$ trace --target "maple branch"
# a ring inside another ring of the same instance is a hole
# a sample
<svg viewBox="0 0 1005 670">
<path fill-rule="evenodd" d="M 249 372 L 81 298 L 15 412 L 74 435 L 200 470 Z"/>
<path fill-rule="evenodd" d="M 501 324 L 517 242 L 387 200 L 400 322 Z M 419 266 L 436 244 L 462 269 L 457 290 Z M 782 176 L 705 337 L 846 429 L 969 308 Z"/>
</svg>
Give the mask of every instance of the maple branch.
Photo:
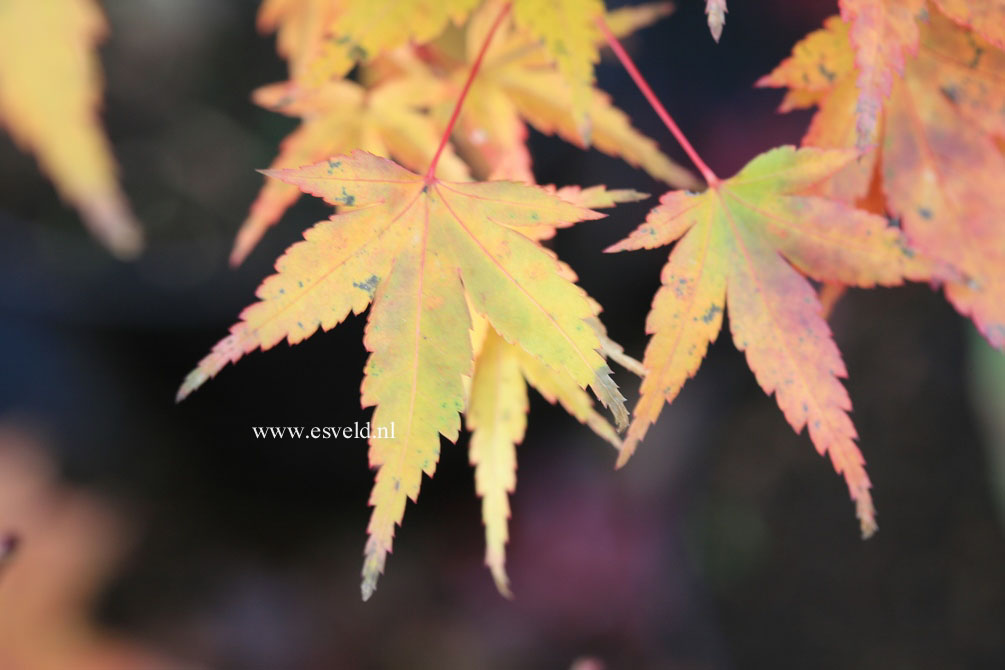
<svg viewBox="0 0 1005 670">
<path fill-rule="evenodd" d="M 598 17 L 596 21 L 598 26 L 606 41 L 653 109 L 684 150 L 709 185 L 713 187 L 721 181 L 701 158 L 657 97 L 628 54 L 602 17 Z"/>
<path fill-rule="evenodd" d="M 477 74 L 494 35 L 510 9 L 511 3 L 507 2 L 503 6 L 486 35 L 451 115 L 438 147 L 425 176 L 425 182 L 429 184 L 435 181 L 435 171 L 439 160 L 448 142 L 460 113 L 463 103 Z"/>
</svg>

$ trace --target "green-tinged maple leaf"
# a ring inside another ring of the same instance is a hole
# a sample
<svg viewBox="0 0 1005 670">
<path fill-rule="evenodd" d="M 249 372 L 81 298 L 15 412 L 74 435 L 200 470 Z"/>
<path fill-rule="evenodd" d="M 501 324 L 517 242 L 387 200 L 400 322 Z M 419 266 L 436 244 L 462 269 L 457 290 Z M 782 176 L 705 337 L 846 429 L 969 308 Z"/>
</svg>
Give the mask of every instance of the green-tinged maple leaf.
<svg viewBox="0 0 1005 670">
<path fill-rule="evenodd" d="M 616 430 L 595 409 L 591 398 L 568 373 L 550 367 L 518 346 L 507 342 L 481 318 L 476 316 L 472 339 L 476 355 L 466 419 L 471 435 L 469 450 L 471 463 L 475 468 L 475 490 L 482 499 L 482 512 L 486 536 L 485 561 L 500 592 L 508 598 L 511 594 L 505 568 L 505 547 L 508 540 L 509 498 L 516 486 L 516 446 L 522 442 L 527 422 L 527 385 L 533 386 L 549 403 L 560 403 L 566 411 L 614 446 L 620 448 L 620 440 Z M 557 195 L 564 201 L 589 209 L 613 207 L 616 203 L 639 200 L 647 196 L 628 190 L 608 190 L 599 186 L 586 189 L 571 187 L 558 188 Z M 640 374 L 641 366 L 607 338 L 599 319 L 589 321 L 600 337 L 603 350 L 607 357 Z M 522 234 L 535 239 L 545 239 L 554 235 L 555 225 L 546 224 L 521 229 Z M 571 269 L 563 266 L 563 272 L 571 279 L 576 279 Z M 600 306 L 593 302 L 594 313 L 599 314 Z"/>
<path fill-rule="evenodd" d="M 707 22 L 711 33 L 715 41 L 719 43 L 726 20 L 726 15 L 728 11 L 726 0 L 707 0 L 705 12 L 707 16 Z"/>
<path fill-rule="evenodd" d="M 465 403 L 465 381 L 473 372 L 470 307 L 507 341 L 516 344 L 552 369 L 567 375 L 581 388 L 590 386 L 620 425 L 628 421 L 622 400 L 603 356 L 604 342 L 591 323 L 597 308 L 553 254 L 519 232 L 523 229 L 598 218 L 603 215 L 568 203 L 540 188 L 511 182 L 455 183 L 419 176 L 387 160 L 359 151 L 305 167 L 268 172 L 334 204 L 350 203 L 353 208 L 314 226 L 276 262 L 277 274 L 266 279 L 256 293 L 260 301 L 245 309 L 239 322 L 185 380 L 177 397 L 183 398 L 229 363 L 258 348 L 267 349 L 284 339 L 293 344 L 341 322 L 350 312 L 361 313 L 372 301 L 364 342 L 370 353 L 361 394 L 363 406 L 375 406 L 373 424 L 396 427 L 394 439 L 371 439 L 370 463 L 377 471 L 363 572 L 363 598 L 372 595 L 408 498 L 416 500 L 423 472 L 432 476 L 439 456 L 439 435 L 456 440 Z"/>
<path fill-rule="evenodd" d="M 1005 193 L 1000 185 L 1005 183 L 1005 160 L 994 138 L 1005 138 L 1005 53 L 934 11 L 921 29 L 918 54 L 906 63 L 904 77 L 894 83 L 890 98 L 884 105 L 870 143 L 880 146 L 822 186 L 829 194 L 852 202 L 877 192 L 881 207 L 899 219 L 913 248 L 936 263 L 936 277 L 945 281 L 946 295 L 959 312 L 970 317 L 993 346 L 1005 349 Z M 854 85 L 858 72 L 852 67 L 834 71 L 832 86 L 814 91 L 819 109 L 804 140 L 804 145 L 836 148 L 854 146 L 856 107 Z M 791 60 L 798 60 L 804 72 L 835 61 L 833 50 L 851 50 L 843 25 L 832 18 L 818 34 L 819 43 L 828 43 L 831 52 L 796 49 Z M 763 82 L 801 92 L 804 81 L 786 74 L 794 71 L 784 63 Z"/>
<path fill-rule="evenodd" d="M 774 395 L 788 422 L 798 433 L 805 425 L 818 452 L 829 455 L 836 471 L 844 475 L 866 537 L 876 529 L 869 481 L 849 413 L 852 404 L 840 380 L 847 373 L 808 278 L 866 287 L 901 283 L 911 267 L 910 255 L 896 229 L 888 227 L 885 219 L 839 202 L 800 194 L 854 160 L 855 151 L 827 151 L 782 147 L 758 156 L 734 177 L 714 185 L 701 195 L 676 190 L 666 193 L 642 226 L 610 251 L 653 248 L 677 241 L 662 274 L 662 286 L 655 296 L 645 329 L 652 335 L 643 360 L 647 373 L 618 464 L 624 464 L 667 402 L 674 399 L 687 379 L 695 374 L 710 344 L 718 335 L 727 308 L 734 342 L 741 349 L 764 392 Z"/>
<path fill-rule="evenodd" d="M 98 119 L 101 87 L 100 65 L 94 46 L 108 31 L 103 15 L 93 0 L 6 0 L 0 3 L 0 123 L 6 125 L 17 145 L 32 151 L 63 197 L 75 206 L 91 233 L 120 258 L 136 257 L 142 247 L 142 233 L 117 182 L 115 161 Z"/>
<path fill-rule="evenodd" d="M 257 90 L 254 96 L 256 102 L 267 109 L 303 118 L 303 123 L 282 142 L 280 152 L 270 167 L 274 169 L 298 167 L 356 149 L 361 149 L 380 156 L 392 157 L 410 169 L 420 170 L 429 165 L 438 147 L 441 131 L 420 108 L 439 102 L 437 82 L 431 78 L 411 76 L 390 81 L 371 91 L 348 80 L 335 80 L 313 88 L 294 82 L 270 85 Z M 265 233 L 301 195 L 296 186 L 274 179 L 267 179 L 237 235 L 231 257 L 232 265 L 240 264 Z M 437 166 L 437 176 L 453 181 L 463 181 L 469 178 L 468 168 L 447 146 Z"/>
<path fill-rule="evenodd" d="M 855 50 L 855 63 L 859 67 L 857 113 L 858 147 L 865 148 L 873 134 L 883 102 L 889 96 L 894 80 L 903 72 L 905 57 L 917 49 L 918 29 L 916 18 L 924 8 L 925 0 L 840 0 L 841 15 L 850 25 L 850 37 Z"/>
<path fill-rule="evenodd" d="M 531 157 L 526 147 L 527 123 L 544 134 L 554 134 L 585 149 L 588 145 L 645 170 L 653 177 L 682 188 L 697 188 L 700 183 L 691 172 L 675 163 L 660 152 L 655 142 L 633 128 L 626 114 L 613 105 L 606 94 L 592 87 L 588 92 L 588 133 L 577 123 L 573 93 L 562 73 L 551 66 L 550 57 L 543 47 L 537 45 L 534 37 L 507 21 L 499 30 L 465 102 L 455 136 L 462 153 L 479 173 L 499 178 L 532 182 Z M 466 32 L 466 60 L 456 63 L 447 76 L 452 89 L 443 96 L 446 101 L 455 97 L 461 89 L 468 69 L 498 12 L 499 3 L 488 3 L 473 15 Z M 608 20 L 617 35 L 631 32 L 669 13 L 668 5 L 658 3 L 627 8 L 611 13 Z M 442 110 L 444 116 L 449 110 L 445 105 Z"/>
</svg>

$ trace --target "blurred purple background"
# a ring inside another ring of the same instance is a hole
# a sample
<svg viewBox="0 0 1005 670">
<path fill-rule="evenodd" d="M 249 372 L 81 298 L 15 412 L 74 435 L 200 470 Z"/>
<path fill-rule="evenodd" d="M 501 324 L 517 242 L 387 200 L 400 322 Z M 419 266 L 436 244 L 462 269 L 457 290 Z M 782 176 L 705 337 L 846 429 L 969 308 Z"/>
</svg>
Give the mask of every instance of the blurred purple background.
<svg viewBox="0 0 1005 670">
<path fill-rule="evenodd" d="M 863 543 L 844 484 L 804 435 L 795 436 L 726 337 L 720 337 L 698 375 L 664 414 L 628 467 L 615 473 L 611 449 L 560 410 L 534 396 L 520 463 L 508 563 L 516 599 L 501 599 L 482 563 L 483 532 L 464 440 L 444 447 L 438 473 L 407 512 L 385 575 L 371 603 L 359 602 L 359 574 L 371 480 L 364 442 L 254 440 L 250 425 L 335 425 L 361 419 L 358 391 L 365 357 L 359 316 L 300 345 L 253 354 L 177 407 L 172 397 L 183 376 L 222 337 L 281 251 L 330 210 L 314 198 L 301 200 L 236 272 L 226 266 L 230 244 L 281 138 L 295 123 L 251 105 L 250 90 L 285 76 L 271 37 L 256 34 L 252 0 L 104 0 L 113 32 L 102 52 L 107 81 L 105 121 L 121 165 L 123 185 L 148 232 L 149 249 L 136 264 L 119 264 L 92 241 L 34 164 L 0 132 L 0 418 L 40 426 L 48 433 L 64 478 L 111 501 L 134 529 L 133 549 L 99 601 L 99 618 L 115 630 L 209 668 L 250 670 L 345 668 L 568 668 L 579 657 L 594 657 L 610 668 L 1005 668 L 1005 538 L 989 463 L 1003 445 L 982 428 L 970 379 L 974 366 L 972 328 L 926 285 L 848 294 L 830 321 L 850 371 L 849 388 L 879 511 L 880 533 Z M 781 93 L 751 86 L 836 8 L 836 2 L 732 1 L 721 45 L 711 41 L 698 0 L 681 0 L 676 14 L 626 42 L 641 68 L 691 141 L 720 176 L 730 174 L 763 149 L 800 140 L 810 113 L 775 114 Z M 641 358 L 644 320 L 667 250 L 604 256 L 600 251 L 635 227 L 654 200 L 620 207 L 607 219 L 560 233 L 554 246 L 603 306 L 611 335 Z M 535 135 L 531 143 L 540 183 L 626 186 L 659 195 L 664 187 L 616 160 Z M 599 84 L 674 158 L 686 161 L 620 67 L 608 58 L 598 69 Z M 618 380 L 633 401 L 638 381 L 619 369 Z"/>
</svg>

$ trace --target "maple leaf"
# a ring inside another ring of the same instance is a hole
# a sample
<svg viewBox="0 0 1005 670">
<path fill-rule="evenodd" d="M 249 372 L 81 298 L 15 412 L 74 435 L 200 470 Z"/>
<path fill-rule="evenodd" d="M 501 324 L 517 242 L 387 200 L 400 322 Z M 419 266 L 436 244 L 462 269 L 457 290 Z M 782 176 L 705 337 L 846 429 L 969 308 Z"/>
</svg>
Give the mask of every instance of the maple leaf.
<svg viewBox="0 0 1005 670">
<path fill-rule="evenodd" d="M 677 190 L 666 193 L 641 227 L 608 251 L 653 248 L 677 241 L 661 276 L 662 284 L 654 299 L 645 329 L 652 335 L 643 362 L 647 372 L 619 460 L 623 465 L 659 414 L 665 401 L 673 401 L 688 378 L 696 373 L 709 345 L 718 335 L 727 305 L 734 344 L 743 352 L 763 391 L 773 394 L 790 425 L 799 433 L 805 425 L 818 452 L 829 455 L 836 471 L 844 475 L 866 537 L 876 529 L 869 481 L 848 412 L 852 405 L 840 380 L 847 372 L 821 311 L 817 296 L 806 277 L 864 287 L 900 284 L 910 269 L 910 253 L 897 230 L 888 226 L 885 219 L 838 202 L 799 194 L 855 159 L 856 152 L 781 147 L 758 156 L 732 178 L 719 182 L 700 195 Z"/>
<path fill-rule="evenodd" d="M 859 69 L 857 113 L 858 143 L 859 148 L 866 147 L 877 123 L 877 118 L 884 100 L 889 96 L 894 79 L 903 72 L 905 56 L 916 51 L 918 39 L 918 28 L 915 18 L 924 8 L 925 0 L 840 0 L 841 16 L 851 24 L 850 37 L 856 53 L 855 62 Z"/>
<path fill-rule="evenodd" d="M 707 22 L 711 33 L 715 41 L 719 43 L 726 20 L 726 13 L 728 12 L 726 0 L 707 0 L 705 12 L 707 16 Z"/>
<path fill-rule="evenodd" d="M 667 158 L 653 141 L 632 127 L 627 115 L 613 105 L 607 95 L 596 89 L 589 90 L 588 115 L 590 120 L 588 138 L 577 124 L 572 94 L 561 73 L 550 65 L 550 57 L 534 38 L 518 28 L 510 21 L 503 25 L 487 54 L 478 78 L 473 84 L 461 114 L 455 138 L 463 155 L 472 163 L 477 172 L 496 178 L 534 182 L 530 155 L 526 147 L 527 123 L 543 134 L 556 134 L 565 140 L 583 148 L 588 146 L 642 168 L 655 178 L 680 187 L 697 188 L 700 183 L 691 172 Z M 478 48 L 498 11 L 499 3 L 488 3 L 471 17 L 467 31 L 465 62 L 456 64 L 448 77 L 454 91 L 444 94 L 443 99 L 450 99 L 460 88 L 469 63 L 476 58 Z M 670 8 L 662 2 L 612 12 L 609 18 L 618 34 L 629 33 L 669 13 Z"/>
<path fill-rule="evenodd" d="M 465 403 L 464 378 L 473 375 L 470 307 L 506 339 L 551 367 L 570 376 L 581 389 L 589 385 L 622 426 L 628 415 L 601 351 L 604 343 L 589 322 L 597 308 L 550 251 L 518 232 L 522 229 L 600 218 L 602 214 L 567 203 L 541 188 L 509 182 L 452 183 L 414 174 L 388 160 L 360 151 L 301 168 L 266 172 L 336 205 L 351 199 L 354 208 L 315 225 L 276 262 L 277 273 L 265 280 L 256 293 L 260 301 L 243 310 L 241 319 L 188 376 L 177 394 L 180 400 L 224 367 L 257 348 L 268 349 L 284 339 L 293 345 L 318 331 L 333 328 L 351 312 L 360 313 L 372 303 L 364 343 L 371 355 L 366 365 L 361 404 L 374 407 L 374 426 L 397 426 L 394 439 L 371 439 L 370 464 L 378 470 L 370 502 L 374 508 L 368 530 L 362 585 L 364 599 L 372 594 L 391 547 L 395 526 L 401 522 L 407 498 L 417 498 L 422 474 L 432 475 L 439 457 L 439 435 L 456 440 Z"/>
<path fill-rule="evenodd" d="M 1005 54 L 978 36 L 959 27 L 935 11 L 921 29 L 918 54 L 907 62 L 903 79 L 896 82 L 880 116 L 882 122 L 874 131 L 872 143 L 881 146 L 835 177 L 825 188 L 833 195 L 851 201 L 865 197 L 870 189 L 879 192 L 883 207 L 900 220 L 911 246 L 937 264 L 935 276 L 944 282 L 947 297 L 960 313 L 971 317 L 992 346 L 1005 349 L 1005 226 L 1000 225 L 1005 206 L 1005 194 L 998 185 L 1005 182 L 1005 161 L 994 139 L 1005 137 Z M 838 147 L 855 145 L 854 135 L 847 130 L 855 119 L 854 67 L 844 72 L 836 71 L 831 89 L 816 93 L 820 107 L 803 142 L 810 146 Z M 808 71 L 825 59 L 835 61 L 823 52 L 802 51 L 794 54 Z M 832 33 L 825 41 L 835 49 L 841 49 L 844 27 L 830 19 L 822 32 Z M 786 76 L 780 67 L 764 83 L 801 89 L 800 79 Z M 845 37 L 843 49 L 851 49 Z"/>
<path fill-rule="evenodd" d="M 17 144 L 35 154 L 42 168 L 54 182 L 61 195 L 76 207 L 90 232 L 120 258 L 132 258 L 141 251 L 142 233 L 117 182 L 115 161 L 97 118 L 101 85 L 100 65 L 93 46 L 107 33 L 107 26 L 98 6 L 91 0 L 7 0 L 0 4 L 0 122 L 4 123 Z"/>
<path fill-rule="evenodd" d="M 592 399 L 568 373 L 551 368 L 518 346 L 507 342 L 482 319 L 476 316 L 472 334 L 475 362 L 465 423 L 471 434 L 469 449 L 471 463 L 475 468 L 475 487 L 477 495 L 482 498 L 482 512 L 486 536 L 485 561 L 501 594 L 511 597 L 505 566 L 505 546 L 508 540 L 509 496 L 516 489 L 516 446 L 522 442 L 527 423 L 527 385 L 533 386 L 550 404 L 559 403 L 574 417 L 617 448 L 621 445 L 617 432 L 594 408 Z M 629 190 L 608 190 L 602 187 L 565 187 L 555 192 L 562 200 L 586 208 L 607 208 L 621 202 L 636 201 L 648 196 Z M 589 323 L 599 335 L 605 355 L 641 375 L 641 366 L 607 338 L 599 319 L 591 319 Z M 520 231 L 534 239 L 545 239 L 554 235 L 555 225 L 537 225 Z M 562 268 L 572 280 L 576 277 L 570 268 Z M 594 314 L 599 314 L 600 306 L 593 303 Z"/>
<path fill-rule="evenodd" d="M 1005 225 L 1001 225 L 1005 214 L 1005 159 L 990 136 L 961 116 L 939 88 L 932 85 L 946 69 L 956 73 L 962 63 L 946 59 L 937 47 L 928 49 L 910 65 L 908 74 L 895 91 L 888 108 L 882 152 L 884 187 L 890 211 L 900 218 L 913 246 L 930 256 L 947 262 L 965 276 L 962 280 L 946 282 L 946 296 L 961 314 L 969 315 L 994 347 L 1005 350 Z M 999 99 L 1005 97 L 1005 55 L 997 51 L 998 66 L 993 80 Z M 925 44 L 941 45 L 938 18 L 933 18 Z M 957 29 L 945 22 L 940 25 L 951 35 Z M 980 45 L 970 45 L 979 59 Z M 976 114 L 973 105 L 968 112 Z"/>
<path fill-rule="evenodd" d="M 410 169 L 420 170 L 429 164 L 439 145 L 440 129 L 420 108 L 438 101 L 437 82 L 430 78 L 413 76 L 388 82 L 371 91 L 348 80 L 334 80 L 313 89 L 292 81 L 259 88 L 253 96 L 257 104 L 274 111 L 303 118 L 303 123 L 282 142 L 279 154 L 271 164 L 272 169 L 298 167 L 358 148 L 380 156 L 394 158 Z M 299 197 L 301 192 L 296 186 L 268 177 L 237 234 L 230 260 L 232 265 L 240 264 L 265 233 Z M 447 180 L 462 181 L 470 178 L 467 168 L 448 145 L 438 163 L 437 174 Z"/>
</svg>

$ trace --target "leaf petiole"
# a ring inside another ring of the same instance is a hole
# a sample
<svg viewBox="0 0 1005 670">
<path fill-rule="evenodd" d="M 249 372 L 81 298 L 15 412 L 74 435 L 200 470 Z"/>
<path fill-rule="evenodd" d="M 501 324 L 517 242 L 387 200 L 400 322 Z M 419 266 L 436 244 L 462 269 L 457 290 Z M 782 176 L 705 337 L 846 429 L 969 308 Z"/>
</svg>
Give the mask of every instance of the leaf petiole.
<svg viewBox="0 0 1005 670">
<path fill-rule="evenodd" d="M 425 175 L 425 184 L 431 184 L 436 181 L 435 172 L 438 162 L 451 136 L 452 132 L 460 113 L 463 103 L 478 72 L 494 35 L 508 13 L 511 5 L 508 1 L 503 6 L 485 37 L 455 106 L 443 134 L 436 152 Z"/>
<path fill-rule="evenodd" d="M 599 28 L 606 41 L 651 106 L 694 164 L 710 187 L 718 185 L 721 181 L 701 158 L 657 97 L 628 54 L 602 17 L 598 17 L 596 21 Z"/>
</svg>

